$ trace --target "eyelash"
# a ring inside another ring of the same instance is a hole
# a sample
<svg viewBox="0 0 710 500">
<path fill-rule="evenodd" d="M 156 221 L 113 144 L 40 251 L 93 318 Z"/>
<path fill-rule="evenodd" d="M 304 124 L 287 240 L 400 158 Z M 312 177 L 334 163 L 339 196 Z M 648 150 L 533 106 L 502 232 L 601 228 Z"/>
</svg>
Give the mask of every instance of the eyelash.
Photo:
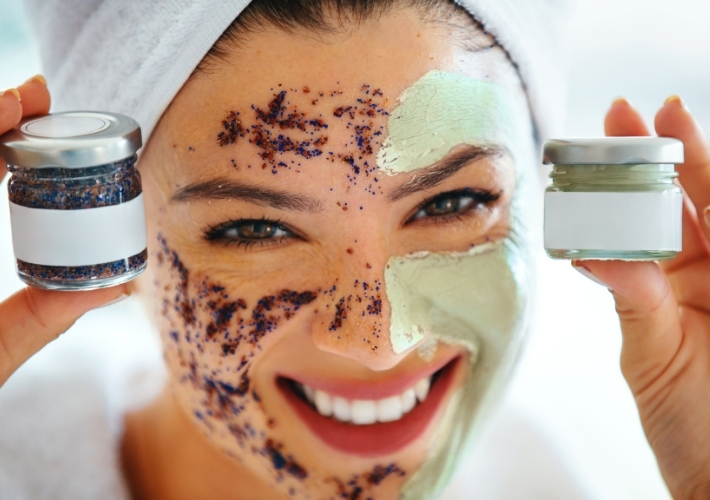
<svg viewBox="0 0 710 500">
<path fill-rule="evenodd" d="M 454 221 L 460 221 L 474 213 L 477 208 L 483 207 L 487 207 L 499 199 L 502 192 L 496 193 L 486 190 L 465 188 L 463 189 L 441 193 L 425 200 L 416 208 L 413 214 L 404 224 L 407 225 L 419 220 L 426 221 L 427 223 L 444 224 Z M 416 216 L 428 206 L 435 202 L 449 199 L 459 197 L 459 199 L 469 198 L 472 202 L 460 210 L 445 215 L 416 218 Z"/>
<path fill-rule="evenodd" d="M 210 225 L 207 229 L 203 231 L 204 239 L 208 241 L 229 245 L 235 245 L 239 248 L 243 248 L 247 250 L 256 247 L 263 248 L 281 244 L 285 239 L 298 238 L 296 234 L 285 226 L 280 219 L 259 218 L 261 219 L 230 219 L 215 226 Z M 245 227 L 250 224 L 266 224 L 275 227 L 279 230 L 290 234 L 271 238 L 255 239 L 242 239 L 226 236 L 228 231 Z"/>
<path fill-rule="evenodd" d="M 210 227 L 203 231 L 203 236 L 205 240 L 226 245 L 235 245 L 246 250 L 257 247 L 262 248 L 270 247 L 282 244 L 285 240 L 294 239 L 301 239 L 298 235 L 279 220 L 262 218 L 258 219 L 232 219 Z M 405 226 L 420 220 L 425 223 L 444 224 L 455 221 L 459 221 L 468 216 L 472 215 L 476 209 L 482 206 L 487 206 L 499 199 L 501 193 L 493 193 L 489 191 L 466 188 L 442 193 L 427 199 L 418 205 L 413 214 L 407 220 Z M 272 237 L 249 239 L 230 237 L 226 235 L 230 231 L 237 231 L 242 228 L 246 228 L 250 224 L 264 224 L 274 227 L 276 231 L 281 231 L 289 234 Z M 434 202 L 457 198 L 461 200 L 467 198 L 472 201 L 462 209 L 449 214 L 418 217 L 416 217 Z"/>
</svg>

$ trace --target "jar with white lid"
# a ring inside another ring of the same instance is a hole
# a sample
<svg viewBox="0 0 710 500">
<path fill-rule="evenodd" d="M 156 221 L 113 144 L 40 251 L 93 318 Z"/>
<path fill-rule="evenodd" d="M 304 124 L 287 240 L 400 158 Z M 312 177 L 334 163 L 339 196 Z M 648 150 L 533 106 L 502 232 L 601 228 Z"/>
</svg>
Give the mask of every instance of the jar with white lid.
<svg viewBox="0 0 710 500">
<path fill-rule="evenodd" d="M 649 137 L 609 137 L 605 138 L 550 140 L 543 145 L 543 163 L 554 165 L 551 174 L 552 184 L 546 189 L 544 217 L 544 247 L 550 257 L 562 259 L 593 259 L 658 260 L 674 258 L 682 248 L 682 190 L 673 180 L 678 176 L 674 166 L 684 161 L 683 142 L 671 138 Z"/>
<path fill-rule="evenodd" d="M 147 250 L 146 227 L 140 174 L 136 168 L 136 152 L 142 146 L 140 129 L 137 123 L 127 116 L 104 112 L 64 112 L 26 119 L 15 128 L 0 137 L 0 155 L 7 163 L 11 175 L 8 185 L 13 245 L 18 275 L 22 281 L 39 288 L 65 290 L 83 290 L 101 288 L 125 283 L 139 275 L 147 266 Z"/>
</svg>

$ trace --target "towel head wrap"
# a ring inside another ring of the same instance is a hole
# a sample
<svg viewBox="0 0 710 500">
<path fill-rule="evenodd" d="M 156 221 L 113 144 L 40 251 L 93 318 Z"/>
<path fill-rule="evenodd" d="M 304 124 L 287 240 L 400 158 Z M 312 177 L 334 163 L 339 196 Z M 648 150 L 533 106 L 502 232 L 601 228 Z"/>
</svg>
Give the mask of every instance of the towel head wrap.
<svg viewBox="0 0 710 500">
<path fill-rule="evenodd" d="M 113 0 L 27 0 L 27 11 L 37 33 L 44 72 L 48 79 L 54 102 L 53 111 L 87 109 L 111 111 L 128 115 L 140 122 L 146 142 L 163 113 L 197 65 L 223 32 L 248 4 L 249 0 L 179 0 L 159 1 Z M 504 47 L 517 67 L 526 87 L 536 129 L 540 140 L 559 132 L 564 99 L 560 59 L 560 22 L 565 13 L 564 0 L 458 0 Z"/>
</svg>

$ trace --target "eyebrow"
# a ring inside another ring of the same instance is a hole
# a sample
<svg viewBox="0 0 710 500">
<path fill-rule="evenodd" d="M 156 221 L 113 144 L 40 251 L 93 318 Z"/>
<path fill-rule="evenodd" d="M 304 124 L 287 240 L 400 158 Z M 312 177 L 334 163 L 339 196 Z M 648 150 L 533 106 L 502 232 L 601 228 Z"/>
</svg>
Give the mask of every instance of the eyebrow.
<svg viewBox="0 0 710 500">
<path fill-rule="evenodd" d="M 171 197 L 171 201 L 182 202 L 196 200 L 218 200 L 239 199 L 259 205 L 271 207 L 284 210 L 314 212 L 322 209 L 322 204 L 319 200 L 302 195 L 272 189 L 224 178 L 217 178 L 208 181 L 191 184 L 175 192 Z"/>
<path fill-rule="evenodd" d="M 314 212 L 322 210 L 323 206 L 321 201 L 307 196 L 263 187 L 256 185 L 225 178 L 216 178 L 204 182 L 194 183 L 180 189 L 171 196 L 171 201 L 180 202 L 199 200 L 223 200 L 238 199 L 263 206 L 269 206 L 277 209 L 293 211 Z M 504 149 L 493 146 L 479 146 L 467 145 L 456 149 L 455 153 L 449 155 L 437 163 L 424 169 L 417 175 L 401 186 L 395 189 L 388 195 L 388 199 L 393 202 L 415 193 L 428 189 L 437 185 L 471 163 L 484 157 L 497 156 L 504 153 Z"/>
<path fill-rule="evenodd" d="M 437 185 L 474 161 L 478 160 L 485 157 L 505 155 L 504 149 L 496 146 L 481 146 L 465 145 L 435 164 L 422 170 L 419 174 L 395 189 L 388 195 L 388 199 L 393 202 L 408 196 L 414 193 L 428 189 Z"/>
</svg>

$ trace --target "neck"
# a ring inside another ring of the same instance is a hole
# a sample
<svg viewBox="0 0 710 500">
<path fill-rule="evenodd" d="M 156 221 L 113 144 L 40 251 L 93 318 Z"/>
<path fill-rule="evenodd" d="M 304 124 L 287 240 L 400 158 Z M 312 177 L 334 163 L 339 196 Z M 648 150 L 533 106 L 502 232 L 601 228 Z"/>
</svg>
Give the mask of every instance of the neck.
<svg viewBox="0 0 710 500">
<path fill-rule="evenodd" d="M 212 444 L 188 419 L 176 401 L 168 386 L 160 397 L 147 407 L 136 412 L 128 414 L 125 419 L 125 432 L 121 449 L 123 469 L 134 499 L 139 500 L 193 500 L 218 498 L 226 500 L 240 500 L 249 498 L 274 499 L 282 498 L 236 460 L 228 456 Z"/>
</svg>

